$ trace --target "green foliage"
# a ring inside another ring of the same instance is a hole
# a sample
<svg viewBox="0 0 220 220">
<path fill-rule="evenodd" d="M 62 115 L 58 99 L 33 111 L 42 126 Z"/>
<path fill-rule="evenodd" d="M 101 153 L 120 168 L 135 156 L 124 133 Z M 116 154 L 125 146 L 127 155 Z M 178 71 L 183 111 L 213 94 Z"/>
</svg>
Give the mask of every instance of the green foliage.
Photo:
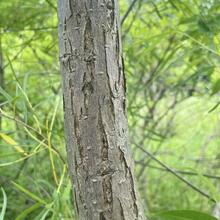
<svg viewBox="0 0 220 220">
<path fill-rule="evenodd" d="M 212 95 L 215 94 L 220 91 L 220 79 L 219 79 L 213 84 L 212 91 Z"/>
<path fill-rule="evenodd" d="M 205 220 L 217 220 L 216 218 L 207 214 L 195 211 L 187 210 L 177 210 L 175 211 L 166 211 L 155 214 L 155 216 L 157 216 L 158 217 L 154 219 L 163 220 L 200 220 L 198 219 Z"/>
<path fill-rule="evenodd" d="M 3 197 L 3 202 L 0 215 L 0 220 L 4 220 L 5 212 L 6 212 L 7 202 L 7 197 L 5 192 L 3 188 L 1 188 L 2 193 Z"/>
<path fill-rule="evenodd" d="M 211 214 L 215 206 L 211 198 L 219 201 L 220 160 L 218 156 L 220 140 L 219 115 L 220 70 L 219 66 L 220 46 L 220 2 L 216 0 L 190 0 L 186 1 L 162 0 L 137 0 L 122 26 L 122 34 L 127 84 L 127 100 L 130 140 L 132 147 L 140 193 L 145 206 L 152 213 L 162 210 L 200 210 Z M 0 85 L 0 115 L 1 119 L 0 136 L 0 184 L 3 188 L 1 200 L 1 218 L 5 220 L 74 219 L 74 215 L 71 186 L 67 171 L 63 123 L 62 104 L 58 54 L 56 0 L 0 0 L 0 51 L 3 55 L 4 83 Z M 205 219 L 205 215 L 198 217 L 199 213 L 187 211 L 183 212 L 161 212 L 161 218 L 170 219 L 175 213 L 177 219 L 188 219 L 193 214 L 195 219 Z M 160 161 L 189 182 L 194 188 L 189 186 L 155 161 L 141 150 L 140 146 L 151 153 Z M 125 14 L 132 1 L 128 0 L 120 0 L 121 17 Z M 209 195 L 209 199 L 194 189 L 196 188 Z"/>
</svg>

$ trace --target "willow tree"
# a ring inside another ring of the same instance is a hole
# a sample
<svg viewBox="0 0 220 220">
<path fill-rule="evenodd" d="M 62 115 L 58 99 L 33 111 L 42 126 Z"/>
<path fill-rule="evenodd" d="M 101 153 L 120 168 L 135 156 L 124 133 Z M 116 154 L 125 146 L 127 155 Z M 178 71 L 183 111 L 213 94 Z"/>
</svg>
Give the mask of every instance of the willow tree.
<svg viewBox="0 0 220 220">
<path fill-rule="evenodd" d="M 140 220 L 145 219 L 140 204 L 136 187 L 131 156 L 129 149 L 128 131 L 125 102 L 125 79 L 123 69 L 123 65 L 119 25 L 118 6 L 117 0 L 58 0 L 59 22 L 59 36 L 60 60 L 63 83 L 63 95 L 66 141 L 69 170 L 73 186 L 75 205 L 76 212 L 80 220 Z"/>
</svg>

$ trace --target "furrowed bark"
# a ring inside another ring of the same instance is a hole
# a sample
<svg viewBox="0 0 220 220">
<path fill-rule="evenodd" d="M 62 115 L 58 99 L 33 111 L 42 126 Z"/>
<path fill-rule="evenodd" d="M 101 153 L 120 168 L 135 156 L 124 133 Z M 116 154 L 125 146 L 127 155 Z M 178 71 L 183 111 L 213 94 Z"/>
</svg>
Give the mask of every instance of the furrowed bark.
<svg viewBox="0 0 220 220">
<path fill-rule="evenodd" d="M 125 103 L 125 80 L 124 76 L 119 26 L 118 7 L 118 2 L 115 0 L 58 0 L 60 61 L 63 83 L 63 95 L 66 141 L 70 176 L 72 181 L 75 200 L 75 209 L 80 220 L 145 220 L 140 204 L 133 172 L 133 163 L 129 149 L 127 121 Z"/>
</svg>

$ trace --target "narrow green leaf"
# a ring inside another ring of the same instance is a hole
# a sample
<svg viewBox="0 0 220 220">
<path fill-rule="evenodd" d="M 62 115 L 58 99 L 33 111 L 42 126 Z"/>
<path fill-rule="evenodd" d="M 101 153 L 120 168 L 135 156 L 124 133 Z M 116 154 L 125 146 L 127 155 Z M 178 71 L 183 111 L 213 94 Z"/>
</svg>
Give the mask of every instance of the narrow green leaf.
<svg viewBox="0 0 220 220">
<path fill-rule="evenodd" d="M 213 95 L 220 91 L 220 79 L 218 79 L 214 84 L 212 88 L 212 94 L 210 95 Z"/>
<path fill-rule="evenodd" d="M 39 208 L 42 204 L 41 203 L 37 203 L 33 205 L 23 211 L 21 212 L 23 213 L 21 213 L 17 216 L 15 220 L 21 220 L 26 218 L 24 217 L 26 217 L 35 210 Z"/>
<path fill-rule="evenodd" d="M 46 201 L 43 200 L 36 195 L 31 192 L 20 185 L 12 181 L 12 183 L 16 188 L 24 193 L 33 199 L 33 200 L 45 205 L 47 204 Z"/>
<path fill-rule="evenodd" d="M 7 197 L 5 192 L 3 188 L 1 188 L 3 196 L 3 202 L 2 209 L 0 215 L 0 220 L 4 220 L 5 212 L 6 214 L 7 201 Z"/>
<path fill-rule="evenodd" d="M 216 103 L 208 112 L 209 113 L 213 112 L 216 108 L 217 109 L 220 104 L 220 102 Z"/>
<path fill-rule="evenodd" d="M 176 210 L 172 211 L 166 211 L 155 214 L 155 216 L 159 218 L 159 220 L 217 220 L 216 218 L 205 213 L 199 212 L 200 211 L 184 210 Z"/>
</svg>

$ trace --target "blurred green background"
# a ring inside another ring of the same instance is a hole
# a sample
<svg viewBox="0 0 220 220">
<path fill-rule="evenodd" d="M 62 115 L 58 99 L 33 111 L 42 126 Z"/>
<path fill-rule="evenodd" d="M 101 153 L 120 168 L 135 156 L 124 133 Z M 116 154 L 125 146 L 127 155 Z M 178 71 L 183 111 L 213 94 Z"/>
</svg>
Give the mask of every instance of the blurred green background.
<svg viewBox="0 0 220 220">
<path fill-rule="evenodd" d="M 163 210 L 182 209 L 192 209 L 212 214 L 215 208 L 215 203 L 211 200 L 220 201 L 220 106 L 220 34 L 220 1 L 213 0 L 120 0 L 120 12 L 122 24 L 122 35 L 127 87 L 127 104 L 130 138 L 135 164 L 135 169 L 141 195 L 145 207 L 152 213 Z M 63 115 L 59 65 L 57 23 L 57 4 L 55 0 L 0 0 L 0 84 L 0 114 L 1 120 L 0 129 L 0 185 L 2 189 L 0 200 L 0 210 L 7 206 L 4 220 L 70 219 L 74 219 L 74 213 L 71 195 L 71 186 L 67 172 L 63 123 Z M 175 174 L 187 181 L 187 183 L 175 176 Z"/>
</svg>

